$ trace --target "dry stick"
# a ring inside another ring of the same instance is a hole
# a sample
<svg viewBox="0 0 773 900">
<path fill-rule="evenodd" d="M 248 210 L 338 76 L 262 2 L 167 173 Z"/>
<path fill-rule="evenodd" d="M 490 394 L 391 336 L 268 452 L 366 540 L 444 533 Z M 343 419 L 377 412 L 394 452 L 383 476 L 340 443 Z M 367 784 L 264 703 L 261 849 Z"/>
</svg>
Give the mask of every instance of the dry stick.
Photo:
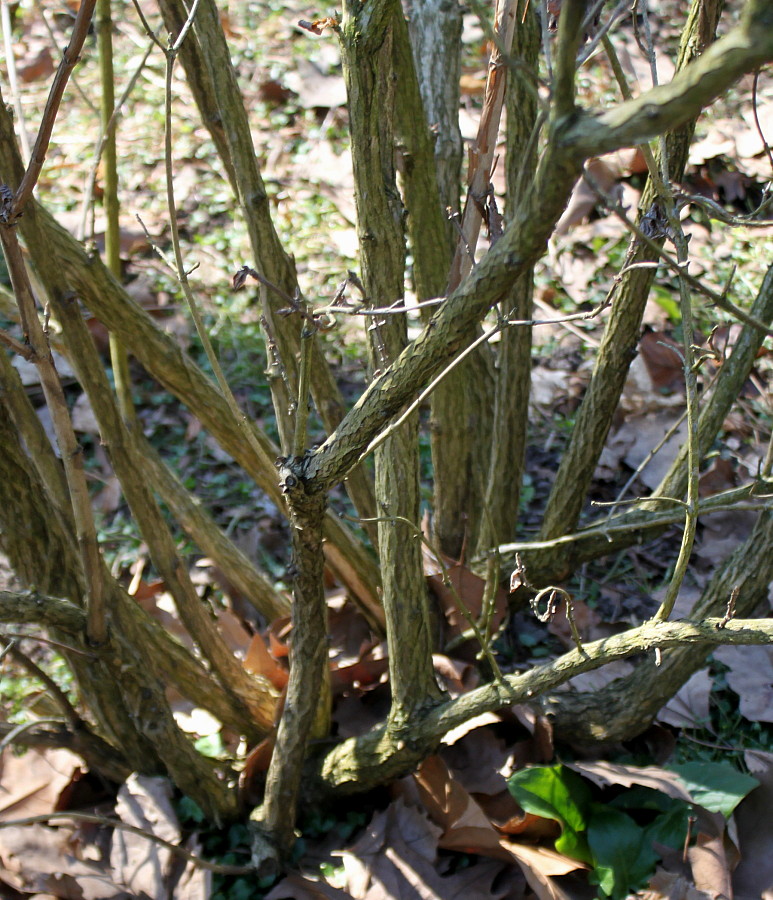
<svg viewBox="0 0 773 900">
<path fill-rule="evenodd" d="M 33 361 L 35 356 L 34 351 L 28 344 L 24 344 L 14 337 L 4 331 L 0 330 L 0 343 L 4 344 L 15 353 L 28 361 Z"/>
<path fill-rule="evenodd" d="M 307 427 L 310 399 L 311 366 L 316 328 L 315 324 L 304 321 L 301 331 L 301 353 L 298 382 L 298 396 L 295 414 L 293 446 L 293 455 L 301 458 L 306 447 Z"/>
<path fill-rule="evenodd" d="M 604 42 L 611 30 L 623 16 L 631 11 L 631 7 L 630 0 L 622 0 L 609 16 L 604 24 L 598 29 L 589 43 L 578 57 L 578 68 L 584 64 L 591 56 L 595 51 L 599 44 Z M 586 17 L 586 25 L 588 21 L 588 17 Z"/>
<path fill-rule="evenodd" d="M 49 94 L 41 123 L 31 155 L 29 164 L 21 184 L 15 193 L 8 218 L 11 223 L 20 215 L 38 180 L 46 155 L 56 117 L 68 79 L 78 61 L 81 50 L 89 29 L 95 6 L 96 0 L 84 0 L 77 13 L 70 42 L 64 53 Z"/>
<path fill-rule="evenodd" d="M 13 632 L 5 631 L 1 636 L 17 641 L 26 640 L 30 640 L 50 646 L 72 653 L 88 657 L 92 659 L 96 658 L 95 654 L 89 652 L 75 646 L 37 634 L 27 634 L 19 632 Z"/>
<path fill-rule="evenodd" d="M 482 221 L 482 214 L 479 204 L 484 203 L 490 186 L 490 180 L 504 99 L 507 68 L 504 64 L 502 51 L 496 46 L 490 59 L 481 118 L 476 139 L 470 151 L 470 159 L 467 196 L 461 224 L 461 233 L 449 275 L 448 292 L 454 290 L 469 272 L 472 264 L 467 248 L 474 253 Z M 501 41 L 506 53 L 510 50 L 516 18 L 517 0 L 498 0 L 496 11 L 495 30 Z"/>
<path fill-rule="evenodd" d="M 752 107 L 755 124 L 758 133 L 763 143 L 764 150 L 773 171 L 773 153 L 766 137 L 760 121 L 758 110 L 758 92 L 759 70 L 754 73 L 752 96 Z"/>
<path fill-rule="evenodd" d="M 734 304 L 727 297 L 732 281 L 732 275 L 722 292 L 716 292 L 688 273 L 678 261 L 654 240 L 643 232 L 639 226 L 627 216 L 626 212 L 606 194 L 595 181 L 589 178 L 589 183 L 604 201 L 614 215 L 620 219 L 629 231 L 660 256 L 665 264 L 690 287 L 707 297 L 713 304 L 726 311 L 747 325 L 758 329 L 769 336 L 773 336 L 773 328 Z"/>
<path fill-rule="evenodd" d="M 26 654 L 11 644 L 8 655 L 27 670 L 30 675 L 42 683 L 61 710 L 68 723 L 76 730 L 83 727 L 84 723 L 81 717 L 72 705 L 64 692 L 55 681 Z"/>
<path fill-rule="evenodd" d="M 50 23 L 47 13 L 45 9 L 43 0 L 35 0 L 35 7 L 45 27 L 49 37 L 53 45 L 57 45 L 62 34 L 62 29 L 57 26 L 56 29 Z M 83 103 L 95 115 L 99 114 L 97 108 L 73 75 L 69 82 L 73 87 Z"/>
<path fill-rule="evenodd" d="M 6 748 L 18 742 L 23 744 L 18 740 L 24 733 L 40 725 L 49 725 L 62 726 L 62 720 L 54 718 L 39 718 L 22 723 L 11 728 L 0 741 L 0 754 L 2 754 Z M 11 723 L 0 723 L 2 727 Z"/>
<path fill-rule="evenodd" d="M 698 452 L 698 378 L 695 365 L 695 353 L 693 347 L 693 325 L 691 297 L 683 278 L 679 278 L 679 304 L 682 315 L 682 345 L 685 385 L 685 397 L 687 404 L 687 501 L 685 507 L 684 529 L 676 563 L 666 594 L 655 616 L 655 621 L 665 621 L 671 615 L 687 571 L 698 525 L 698 490 L 700 458 Z M 666 207 L 671 226 L 674 230 L 676 246 L 683 261 L 687 265 L 687 240 L 670 198 Z"/>
<path fill-rule="evenodd" d="M 684 501 L 665 497 L 634 498 L 624 503 L 627 505 L 645 501 L 649 503 L 662 501 L 679 507 L 672 511 L 643 511 L 634 519 L 611 522 L 607 519 L 574 533 L 552 539 L 512 543 L 500 546 L 500 553 L 508 555 L 523 552 L 542 550 L 575 544 L 598 537 L 611 544 L 614 535 L 625 534 L 631 532 L 640 532 L 644 529 L 662 527 L 682 522 Z M 773 505 L 769 501 L 773 498 L 773 494 L 754 494 L 756 482 L 738 488 L 734 488 L 701 500 L 698 505 L 698 511 L 701 515 L 730 509 L 759 510 L 769 509 Z"/>
<path fill-rule="evenodd" d="M 199 857 L 184 848 L 140 828 L 110 817 L 78 812 L 54 812 L 0 822 L 0 828 L 23 826 L 63 821 L 83 822 L 107 826 L 139 836 L 159 845 L 198 867 L 219 874 L 236 875 L 253 874 L 255 870 L 251 865 L 242 866 L 214 863 Z"/>
<path fill-rule="evenodd" d="M 653 154 L 647 145 L 643 145 L 644 156 L 671 229 L 677 254 L 682 330 L 682 359 L 685 376 L 685 392 L 688 433 L 687 447 L 688 488 L 685 509 L 685 521 L 679 553 L 672 577 L 661 605 L 655 616 L 656 621 L 667 620 L 671 613 L 686 573 L 696 534 L 698 517 L 699 464 L 698 441 L 698 389 L 694 347 L 694 332 L 691 299 L 683 274 L 688 266 L 688 244 L 677 212 L 673 190 L 669 187 L 668 156 L 665 139 L 660 137 L 660 172 L 656 167 Z M 657 86 L 658 80 L 656 56 L 650 27 L 647 0 L 640 0 L 643 5 L 643 19 L 646 38 L 646 50 L 650 64 L 653 86 Z M 631 97 L 621 78 L 622 68 L 612 64 L 626 100 Z M 607 41 L 606 48 L 611 60 L 615 57 L 611 42 Z"/>
<path fill-rule="evenodd" d="M 83 466 L 82 449 L 76 439 L 63 390 L 56 369 L 46 335 L 37 317 L 37 312 L 15 228 L 4 222 L 0 227 L 0 235 L 25 334 L 35 355 L 34 360 L 39 372 L 47 404 L 51 414 L 61 455 L 64 465 L 86 582 L 86 603 L 88 611 L 87 634 L 90 641 L 97 644 L 103 643 L 107 636 L 105 601 L 101 562 L 88 490 Z"/>
</svg>

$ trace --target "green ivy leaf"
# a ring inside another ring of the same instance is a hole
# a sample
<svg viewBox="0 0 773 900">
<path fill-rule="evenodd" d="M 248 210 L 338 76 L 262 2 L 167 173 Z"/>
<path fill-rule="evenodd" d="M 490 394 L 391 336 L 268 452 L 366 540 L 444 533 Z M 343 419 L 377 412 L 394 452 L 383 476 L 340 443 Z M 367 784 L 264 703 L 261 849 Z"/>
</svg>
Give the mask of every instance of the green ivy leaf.
<svg viewBox="0 0 773 900">
<path fill-rule="evenodd" d="M 643 885 L 655 869 L 658 856 L 644 830 L 627 814 L 604 804 L 593 804 L 589 816 L 587 835 L 589 845 L 593 858 L 595 879 L 604 893 L 614 900 L 626 897 L 632 891 Z"/>
<path fill-rule="evenodd" d="M 197 751 L 204 756 L 210 758 L 218 758 L 222 756 L 225 750 L 221 736 L 219 732 L 211 735 L 207 735 L 199 738 L 194 742 L 194 746 Z"/>
<path fill-rule="evenodd" d="M 756 779 L 739 771 L 731 765 L 725 763 L 696 761 L 667 767 L 676 773 L 695 802 L 711 812 L 720 812 L 728 819 L 735 808 L 745 796 L 760 784 Z"/>
<path fill-rule="evenodd" d="M 585 812 L 591 801 L 591 792 L 587 783 L 575 773 L 561 765 L 550 767 L 532 767 L 515 772 L 508 781 L 509 790 L 519 804 L 526 812 L 557 821 L 562 827 L 562 833 L 555 843 L 555 849 L 559 852 L 584 862 L 592 862 L 585 837 L 586 819 Z"/>
</svg>

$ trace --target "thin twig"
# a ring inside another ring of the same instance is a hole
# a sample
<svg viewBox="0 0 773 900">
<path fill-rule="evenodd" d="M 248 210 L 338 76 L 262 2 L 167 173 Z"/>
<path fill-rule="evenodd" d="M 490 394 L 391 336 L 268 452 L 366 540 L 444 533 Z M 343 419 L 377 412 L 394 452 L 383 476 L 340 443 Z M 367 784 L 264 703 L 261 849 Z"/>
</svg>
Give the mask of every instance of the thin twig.
<svg viewBox="0 0 773 900">
<path fill-rule="evenodd" d="M 21 147 L 23 161 L 25 166 L 29 165 L 31 154 L 30 145 L 17 77 L 16 63 L 13 45 L 12 26 L 10 12 L 10 0 L 1 0 L 0 13 L 0 20 L 2 24 L 3 42 L 5 54 L 6 69 Z"/>
<path fill-rule="evenodd" d="M 267 471 L 274 467 L 274 463 L 256 439 L 228 384 L 203 322 L 190 286 L 182 257 L 175 199 L 172 142 L 172 78 L 175 60 L 182 38 L 187 34 L 196 12 L 199 0 L 196 0 L 192 7 L 187 21 L 171 48 L 164 48 L 167 63 L 166 67 L 165 114 L 165 174 L 170 227 L 175 263 L 174 268 L 188 305 L 200 340 L 221 392 L 236 420 L 239 424 L 248 443 Z"/>
<path fill-rule="evenodd" d="M 114 133 L 122 114 L 122 110 L 134 88 L 154 46 L 154 42 L 151 42 L 115 106 L 106 127 L 100 135 L 95 149 L 91 169 L 87 178 L 81 210 L 80 235 L 81 239 L 85 239 L 87 232 L 87 221 L 90 210 L 100 162 L 106 145 Z"/>
<path fill-rule="evenodd" d="M 146 34 L 154 44 L 156 44 L 165 54 L 167 51 L 167 47 L 158 37 L 149 24 L 139 3 L 138 0 L 131 0 L 140 20 L 143 28 Z"/>
<path fill-rule="evenodd" d="M 430 383 L 394 422 L 371 441 L 358 460 L 358 464 L 385 441 L 424 402 L 450 372 L 472 353 L 479 346 L 488 341 L 505 328 L 517 326 L 526 327 L 591 319 L 598 315 L 608 305 L 606 300 L 604 303 L 589 312 L 574 314 L 557 319 L 543 320 L 511 320 L 507 318 L 503 318 L 494 326 L 480 335 L 463 351 L 450 362 Z"/>
<path fill-rule="evenodd" d="M 30 675 L 42 683 L 59 707 L 69 723 L 74 729 L 78 729 L 82 723 L 82 718 L 74 708 L 64 692 L 54 680 L 29 657 L 14 645 L 9 652 L 10 657 L 26 669 Z"/>
<path fill-rule="evenodd" d="M 488 663 L 496 680 L 501 683 L 503 679 L 501 670 L 491 649 L 490 645 L 476 620 L 462 599 L 448 574 L 448 570 L 442 554 L 415 523 L 405 517 L 396 515 L 362 518 L 343 515 L 345 519 L 360 523 L 390 523 L 401 522 L 411 529 L 415 535 L 431 552 L 441 571 L 444 586 L 449 590 L 459 611 L 467 622 L 481 648 L 481 652 Z"/>
<path fill-rule="evenodd" d="M 62 720 L 53 718 L 41 718 L 37 719 L 33 719 L 15 726 L 3 738 L 0 742 L 0 755 L 8 747 L 18 742 L 18 738 L 27 731 L 41 724 L 62 726 Z"/>
<path fill-rule="evenodd" d="M 298 382 L 298 396 L 295 414 L 293 445 L 293 456 L 301 457 L 306 447 L 307 431 L 307 424 L 310 400 L 311 366 L 313 354 L 316 326 L 303 322 L 301 328 L 300 360 Z"/>
<path fill-rule="evenodd" d="M 89 30 L 96 0 L 83 0 L 77 12 L 70 42 L 64 53 L 51 88 L 27 169 L 20 185 L 14 196 L 8 219 L 11 223 L 19 216 L 32 193 L 39 177 L 45 160 L 54 124 L 68 79 L 78 61 L 82 47 Z"/>
<path fill-rule="evenodd" d="M 770 145 L 765 135 L 759 118 L 758 109 L 758 92 L 759 70 L 756 70 L 754 74 L 752 93 L 752 110 L 756 128 L 762 141 L 765 153 L 771 166 L 772 173 L 773 171 L 773 153 Z"/>
<path fill-rule="evenodd" d="M 39 634 L 28 634 L 16 632 L 4 631 L 2 636 L 19 640 L 31 640 L 38 643 L 43 643 L 49 646 L 93 659 L 97 658 L 95 654 L 62 642 L 45 637 Z"/>
<path fill-rule="evenodd" d="M 4 344 L 17 354 L 30 362 L 34 356 L 34 350 L 27 344 L 21 342 L 3 330 L 0 330 L 0 343 Z"/>
<path fill-rule="evenodd" d="M 54 46 L 58 48 L 60 39 L 63 33 L 61 28 L 55 23 L 56 28 L 50 23 L 47 11 L 44 7 L 43 0 L 35 0 L 35 6 L 38 13 Z M 78 79 L 73 74 L 70 79 L 70 83 L 76 91 L 84 105 L 95 115 L 99 114 L 96 106 L 92 101 L 81 86 Z"/>
<path fill-rule="evenodd" d="M 740 308 L 727 298 L 730 283 L 720 292 L 715 291 L 687 272 L 685 268 L 654 239 L 645 233 L 627 214 L 617 201 L 606 193 L 595 179 L 586 172 L 584 176 L 591 187 L 608 208 L 625 226 L 636 237 L 661 258 L 666 265 L 689 286 L 709 299 L 713 304 L 726 311 L 744 323 L 758 329 L 768 336 L 773 336 L 773 328 Z"/>
</svg>

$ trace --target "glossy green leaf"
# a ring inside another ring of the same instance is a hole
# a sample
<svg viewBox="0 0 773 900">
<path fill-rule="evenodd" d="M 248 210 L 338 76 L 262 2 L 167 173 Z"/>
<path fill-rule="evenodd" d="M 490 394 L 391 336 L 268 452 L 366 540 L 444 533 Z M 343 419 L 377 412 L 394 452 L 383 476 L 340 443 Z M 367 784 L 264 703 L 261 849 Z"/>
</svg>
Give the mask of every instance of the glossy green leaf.
<svg viewBox="0 0 773 900">
<path fill-rule="evenodd" d="M 584 832 L 586 825 L 585 811 L 591 802 L 591 792 L 587 783 L 575 773 L 561 765 L 550 767 L 533 767 L 521 770 L 513 774 L 508 781 L 509 790 L 519 804 L 526 812 L 558 821 L 562 827 L 562 833 L 555 843 L 555 850 L 576 859 L 590 863 L 590 857 Z"/>
<path fill-rule="evenodd" d="M 693 800 L 711 812 L 720 812 L 728 818 L 740 801 L 760 783 L 756 779 L 739 771 L 731 765 L 726 763 L 697 761 L 667 767 L 679 776 Z"/>
<path fill-rule="evenodd" d="M 628 814 L 603 804 L 593 804 L 589 816 L 587 836 L 593 859 L 595 879 L 605 895 L 613 899 L 626 897 L 632 891 L 643 885 L 653 873 L 658 859 L 658 855 L 646 833 Z"/>
</svg>

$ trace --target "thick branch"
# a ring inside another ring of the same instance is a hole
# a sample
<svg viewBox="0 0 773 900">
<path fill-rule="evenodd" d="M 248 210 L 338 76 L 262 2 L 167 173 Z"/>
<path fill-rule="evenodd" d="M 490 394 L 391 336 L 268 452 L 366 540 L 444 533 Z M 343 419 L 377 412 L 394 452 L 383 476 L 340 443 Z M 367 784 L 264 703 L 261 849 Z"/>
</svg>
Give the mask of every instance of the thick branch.
<svg viewBox="0 0 773 900">
<path fill-rule="evenodd" d="M 10 591 L 2 590 L 0 594 L 0 621 L 7 623 L 43 625 L 57 629 L 71 635 L 78 636 L 82 634 L 85 627 L 86 618 L 82 610 L 70 602 L 45 595 L 37 591 Z"/>
<path fill-rule="evenodd" d="M 724 633 L 718 632 L 719 640 L 709 641 L 701 648 L 677 647 L 661 660 L 650 657 L 640 662 L 633 673 L 591 693 L 558 694 L 542 697 L 543 710 L 551 717 L 556 735 L 570 736 L 575 741 L 590 743 L 625 740 L 643 732 L 665 702 L 698 670 L 705 664 L 705 658 L 714 643 L 724 643 Z M 726 609 L 731 595 L 737 595 L 735 606 L 738 615 L 749 615 L 765 601 L 773 572 L 773 512 L 767 511 L 761 514 L 751 535 L 716 572 L 691 614 L 696 619 L 719 614 Z"/>
<path fill-rule="evenodd" d="M 708 106 L 741 76 L 773 58 L 773 8 L 767 0 L 751 0 L 745 7 L 740 25 L 713 45 L 668 84 L 656 87 L 637 98 L 619 105 L 599 115 L 585 114 L 562 137 L 565 146 L 582 159 L 641 144 L 668 130 L 673 130 Z"/>
<path fill-rule="evenodd" d="M 518 703 L 532 702 L 539 696 L 578 675 L 618 660 L 642 653 L 652 655 L 653 651 L 690 645 L 709 646 L 720 644 L 767 644 L 773 642 L 773 619 L 726 621 L 722 618 L 711 618 L 700 622 L 688 621 L 648 623 L 620 634 L 584 645 L 582 650 L 574 649 L 552 662 L 536 667 L 525 673 L 505 676 L 503 684 L 492 683 L 477 689 L 432 710 L 413 724 L 410 741 L 392 742 L 383 726 L 361 737 L 346 740 L 310 765 L 309 775 L 315 778 L 314 794 L 355 793 L 388 781 L 411 770 L 437 746 L 444 734 L 480 714 Z"/>
</svg>

